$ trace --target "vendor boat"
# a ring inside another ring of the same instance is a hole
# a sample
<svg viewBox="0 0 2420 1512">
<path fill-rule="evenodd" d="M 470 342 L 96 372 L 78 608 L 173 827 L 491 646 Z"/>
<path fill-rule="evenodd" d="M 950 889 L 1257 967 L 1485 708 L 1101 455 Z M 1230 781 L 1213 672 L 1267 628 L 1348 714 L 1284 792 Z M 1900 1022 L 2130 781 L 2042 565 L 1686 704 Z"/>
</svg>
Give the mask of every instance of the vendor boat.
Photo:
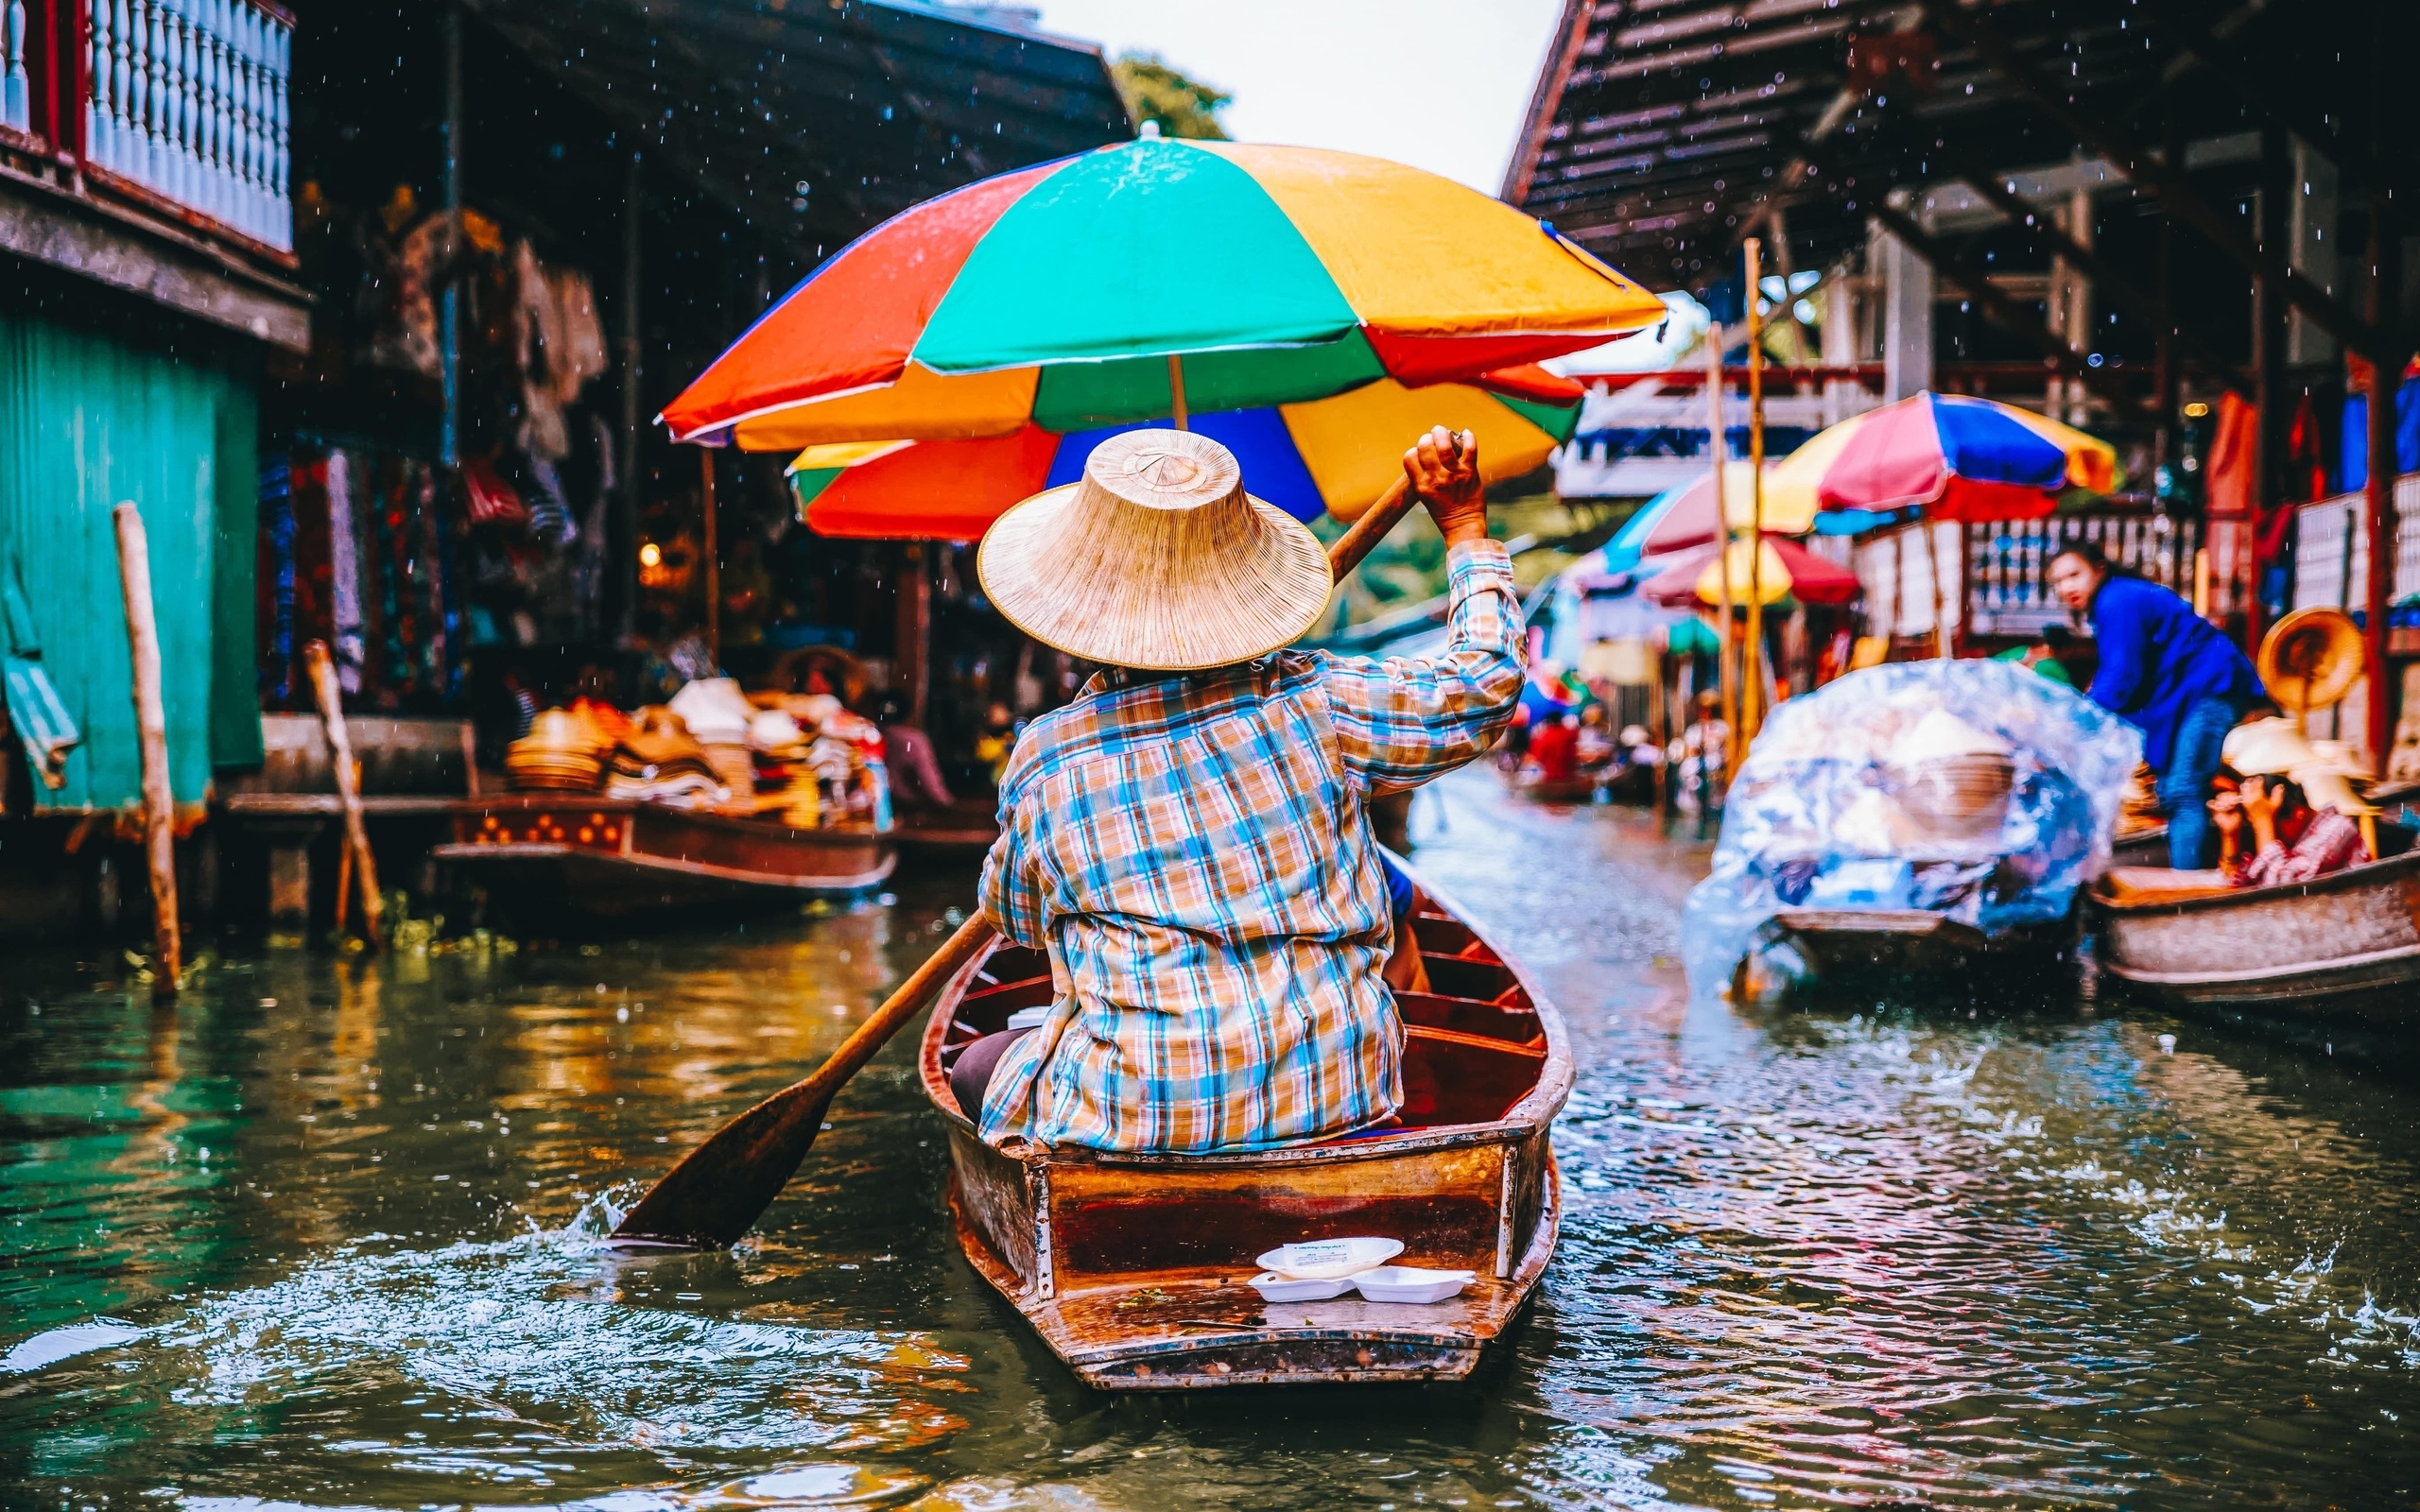
<svg viewBox="0 0 2420 1512">
<path fill-rule="evenodd" d="M 1783 909 L 1763 926 L 1751 959 L 1779 945 L 1792 949 L 1810 971 L 1809 988 L 1831 992 L 1890 991 L 1910 988 L 1931 990 L 1952 986 L 1969 993 L 2020 988 L 2074 961 L 2078 932 L 2072 919 L 1990 933 L 1941 912 L 1917 909 Z"/>
<path fill-rule="evenodd" d="M 2376 826 L 2379 858 L 2305 882 L 2257 888 L 2212 887 L 2205 873 L 2173 873 L 2175 885 L 2162 886 L 2159 869 L 2123 868 L 2098 884 L 2091 894 L 2100 970 L 2137 992 L 2172 1005 L 2204 1009 L 2408 1018 L 2420 974 L 2420 836 L 2406 825 L 2382 822 Z"/>
<path fill-rule="evenodd" d="M 896 863 L 893 836 L 869 826 L 796 828 L 772 816 L 748 816 L 591 794 L 526 792 L 458 801 L 453 805 L 453 839 L 432 852 L 440 863 L 487 890 L 491 902 L 515 914 L 621 919 L 853 894 L 875 887 L 890 876 Z"/>
<path fill-rule="evenodd" d="M 1599 776 L 1585 772 L 1566 777 L 1548 777 L 1539 773 L 1512 769 L 1505 772 L 1506 784 L 1513 796 L 1534 802 L 1574 804 L 1593 802 L 1600 783 Z"/>
<path fill-rule="evenodd" d="M 1000 942 L 945 988 L 921 1041 L 921 1082 L 949 1129 L 948 1206 L 967 1260 L 1088 1385 L 1122 1391 L 1175 1391 L 1231 1385 L 1451 1380 L 1467 1376 L 1533 1293 L 1556 1244 L 1560 1201 L 1549 1132 L 1575 1075 L 1562 1020 L 1530 978 L 1457 910 L 1424 912 L 1413 924 L 1432 991 L 1396 994 L 1408 1033 L 1400 1125 L 1306 1145 L 1224 1154 L 1126 1154 L 1069 1148 L 1006 1152 L 984 1143 L 958 1107 L 947 1078 L 956 1055 L 1021 1008 L 1050 1003 L 1055 991 L 1046 955 Z M 1251 1285 L 1257 1255 L 1288 1243 L 1361 1236 L 1400 1239 L 1404 1264 L 1477 1273 L 1461 1296 L 1427 1305 L 1372 1302 L 1352 1294 L 1322 1301 L 1266 1302 Z"/>
<path fill-rule="evenodd" d="M 996 799 L 987 800 L 961 800 L 943 807 L 911 807 L 902 804 L 896 811 L 896 840 L 902 852 L 908 856 L 967 862 L 979 861 L 1000 835 Z"/>
</svg>

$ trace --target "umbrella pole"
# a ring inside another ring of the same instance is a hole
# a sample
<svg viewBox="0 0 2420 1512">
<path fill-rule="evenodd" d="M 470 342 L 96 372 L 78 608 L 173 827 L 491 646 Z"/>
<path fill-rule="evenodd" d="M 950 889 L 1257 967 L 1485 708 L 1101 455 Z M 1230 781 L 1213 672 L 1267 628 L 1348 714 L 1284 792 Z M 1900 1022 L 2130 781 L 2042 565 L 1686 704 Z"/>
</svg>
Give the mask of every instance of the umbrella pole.
<svg viewBox="0 0 2420 1512">
<path fill-rule="evenodd" d="M 713 448 L 700 448 L 702 513 L 702 563 L 705 577 L 704 637 L 709 655 L 717 669 L 720 665 L 719 581 L 716 485 Z"/>
<path fill-rule="evenodd" d="M 1761 278 L 1760 239 L 1749 236 L 1743 246 L 1746 290 L 1745 312 L 1748 333 L 1747 350 L 1752 505 L 1749 588 L 1742 679 L 1741 743 L 1743 749 L 1760 728 L 1763 710 L 1765 662 L 1762 611 L 1762 542 L 1764 444 L 1761 341 L 1762 322 L 1758 303 Z"/>
<path fill-rule="evenodd" d="M 1721 706 L 1726 730 L 1736 738 L 1739 719 L 1738 690 L 1734 675 L 1732 650 L 1733 633 L 1729 563 L 1731 536 L 1725 493 L 1726 446 L 1724 436 L 1722 373 L 1723 332 L 1719 323 L 1708 327 L 1707 391 L 1714 509 L 1717 523 L 1718 604 L 1718 666 Z M 1732 737 L 1725 740 L 1721 786 L 1726 789 L 1731 768 Z M 1703 767 L 1707 755 L 1702 750 L 1701 761 Z"/>
<path fill-rule="evenodd" d="M 1936 657 L 1942 660 L 1952 659 L 1952 650 L 1946 614 L 1946 593 L 1943 580 L 1943 564 L 1938 523 L 1927 517 L 1920 527 L 1927 535 L 1928 563 L 1930 567 Z"/>
<path fill-rule="evenodd" d="M 1189 431 L 1189 418 L 1180 354 L 1170 353 L 1167 358 L 1168 371 L 1171 392 L 1171 410 L 1173 428 L 1180 431 Z"/>
</svg>

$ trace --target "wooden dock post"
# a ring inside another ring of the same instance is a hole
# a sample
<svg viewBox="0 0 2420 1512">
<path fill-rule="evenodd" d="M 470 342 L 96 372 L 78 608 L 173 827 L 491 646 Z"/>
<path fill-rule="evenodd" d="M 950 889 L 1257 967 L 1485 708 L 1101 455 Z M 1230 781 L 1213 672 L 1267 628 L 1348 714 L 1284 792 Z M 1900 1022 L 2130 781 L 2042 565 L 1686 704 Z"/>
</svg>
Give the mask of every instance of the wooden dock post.
<svg viewBox="0 0 2420 1512">
<path fill-rule="evenodd" d="M 112 512 L 131 666 L 131 692 L 139 741 L 146 851 L 153 906 L 155 933 L 152 994 L 156 1002 L 171 1001 L 179 993 L 182 964 L 173 840 L 173 797 L 168 764 L 160 653 L 145 530 L 137 506 L 129 500 L 116 505 Z"/>
<path fill-rule="evenodd" d="M 366 937 L 372 950 L 377 950 L 383 942 L 381 896 L 359 799 L 357 773 L 340 707 L 340 688 L 326 643 L 314 639 L 303 648 L 306 665 L 325 726 L 343 819 L 346 853 L 352 860 L 351 873 L 358 885 Z M 341 876 L 337 912 L 340 929 L 345 908 Z"/>
</svg>

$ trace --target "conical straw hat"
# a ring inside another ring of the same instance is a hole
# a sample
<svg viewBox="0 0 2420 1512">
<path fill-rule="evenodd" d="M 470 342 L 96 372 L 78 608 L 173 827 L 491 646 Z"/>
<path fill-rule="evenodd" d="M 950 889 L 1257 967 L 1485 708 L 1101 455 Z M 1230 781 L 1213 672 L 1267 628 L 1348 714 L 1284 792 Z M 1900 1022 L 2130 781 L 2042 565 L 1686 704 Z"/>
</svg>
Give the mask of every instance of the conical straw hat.
<svg viewBox="0 0 2420 1512">
<path fill-rule="evenodd" d="M 1299 639 L 1324 611 L 1332 585 L 1327 557 L 1311 531 L 1272 506 L 1245 494 L 1237 460 L 1222 444 L 1196 433 L 1151 429 L 1113 436 L 1094 449 L 1080 481 L 1045 491 L 1011 507 L 986 533 L 978 557 L 979 580 L 994 607 L 1016 627 L 1050 646 L 1091 661 L 1144 670 L 1197 670 L 1250 661 Z"/>
</svg>

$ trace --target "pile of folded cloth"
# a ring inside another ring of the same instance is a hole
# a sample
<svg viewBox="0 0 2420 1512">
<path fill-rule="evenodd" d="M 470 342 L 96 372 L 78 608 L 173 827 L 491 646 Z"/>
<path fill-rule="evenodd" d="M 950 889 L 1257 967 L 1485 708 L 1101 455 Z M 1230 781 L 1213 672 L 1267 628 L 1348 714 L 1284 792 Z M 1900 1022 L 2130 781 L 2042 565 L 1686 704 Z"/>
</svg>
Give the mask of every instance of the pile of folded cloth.
<svg viewBox="0 0 2420 1512">
<path fill-rule="evenodd" d="M 821 823 L 823 807 L 815 769 L 809 765 L 810 736 L 783 706 L 759 707 L 750 725 L 750 744 L 754 762 L 759 809 L 777 809 L 785 823 L 794 828 L 815 828 Z M 767 696 L 759 696 L 757 701 L 762 706 L 770 702 Z"/>
<path fill-rule="evenodd" d="M 812 800 L 820 811 L 821 822 L 873 821 L 877 804 L 873 791 L 881 779 L 869 769 L 869 757 L 879 759 L 881 736 L 877 726 L 848 710 L 838 697 L 827 694 L 804 695 L 762 692 L 752 696 L 759 707 L 785 714 L 801 733 L 800 743 L 780 752 L 789 807 L 794 814 Z"/>
<path fill-rule="evenodd" d="M 730 791 L 735 800 L 752 800 L 756 789 L 754 768 L 751 752 L 750 727 L 756 712 L 734 679 L 699 679 L 683 685 L 667 707 L 683 719 L 716 778 Z"/>
<path fill-rule="evenodd" d="M 631 730 L 617 742 L 608 768 L 606 789 L 610 797 L 646 800 L 684 807 L 726 805 L 734 796 L 708 761 L 706 750 L 691 734 L 681 716 L 661 705 L 642 708 L 631 723 Z"/>
</svg>

